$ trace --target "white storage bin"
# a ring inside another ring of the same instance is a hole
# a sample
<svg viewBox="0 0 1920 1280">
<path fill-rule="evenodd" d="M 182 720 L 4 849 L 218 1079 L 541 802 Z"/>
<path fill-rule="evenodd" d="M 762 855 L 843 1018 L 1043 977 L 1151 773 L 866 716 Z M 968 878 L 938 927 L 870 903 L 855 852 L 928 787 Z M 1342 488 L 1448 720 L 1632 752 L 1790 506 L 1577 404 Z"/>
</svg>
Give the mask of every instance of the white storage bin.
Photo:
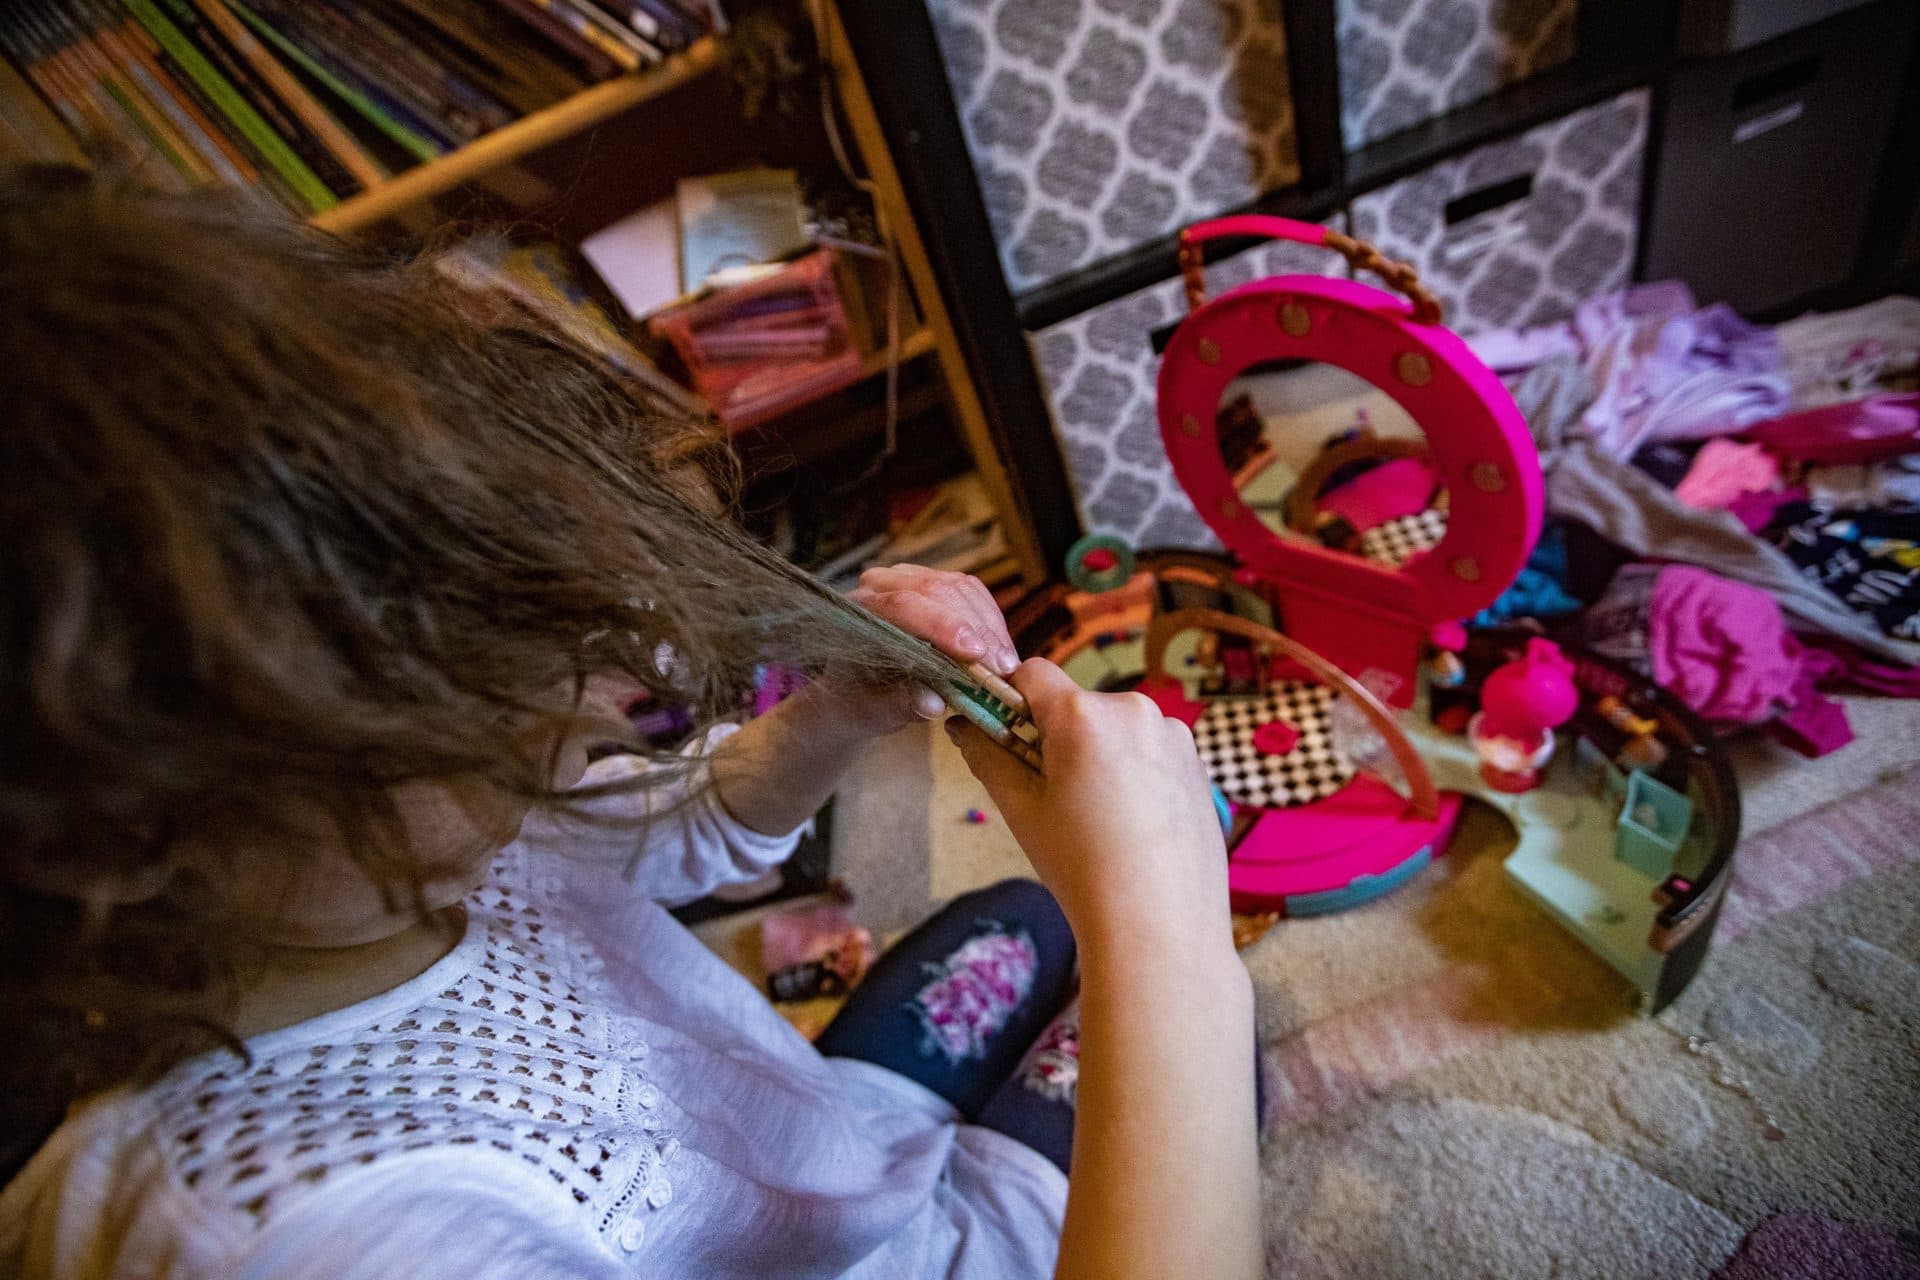
<svg viewBox="0 0 1920 1280">
<path fill-rule="evenodd" d="M 1342 134 L 1349 151 L 1422 123 L 1570 60 L 1574 52 L 1577 0 L 1336 0 Z"/>
<path fill-rule="evenodd" d="M 1006 283 L 1018 293 L 1289 185 L 1299 179 L 1281 0 L 928 0 L 958 114 L 994 230 Z"/>
<path fill-rule="evenodd" d="M 1490 144 L 1355 199 L 1350 206 L 1356 236 L 1373 242 L 1387 256 L 1412 262 L 1445 306 L 1447 325 L 1464 334 L 1491 327 L 1539 324 L 1567 317 L 1582 300 L 1628 284 L 1635 260 L 1649 109 L 1649 92 L 1641 89 L 1569 115 L 1507 140 Z"/>
</svg>

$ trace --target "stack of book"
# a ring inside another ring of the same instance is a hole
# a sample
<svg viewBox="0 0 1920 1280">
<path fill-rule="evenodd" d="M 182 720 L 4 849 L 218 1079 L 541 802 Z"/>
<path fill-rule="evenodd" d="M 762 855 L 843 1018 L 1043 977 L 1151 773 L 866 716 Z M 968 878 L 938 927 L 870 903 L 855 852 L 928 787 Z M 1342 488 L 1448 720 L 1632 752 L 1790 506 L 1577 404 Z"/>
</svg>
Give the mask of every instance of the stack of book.
<svg viewBox="0 0 1920 1280">
<path fill-rule="evenodd" d="M 259 185 L 302 214 L 313 214 L 381 182 L 395 170 L 445 154 L 523 115 L 548 107 L 594 82 L 651 65 L 725 24 L 717 0 L 10 0 L 0 7 L 0 44 L 13 66 L 0 68 L 0 161 L 66 159 L 76 140 L 98 139 L 148 163 L 142 170 L 158 186 Z M 57 123 L 71 138 L 48 132 Z"/>
</svg>

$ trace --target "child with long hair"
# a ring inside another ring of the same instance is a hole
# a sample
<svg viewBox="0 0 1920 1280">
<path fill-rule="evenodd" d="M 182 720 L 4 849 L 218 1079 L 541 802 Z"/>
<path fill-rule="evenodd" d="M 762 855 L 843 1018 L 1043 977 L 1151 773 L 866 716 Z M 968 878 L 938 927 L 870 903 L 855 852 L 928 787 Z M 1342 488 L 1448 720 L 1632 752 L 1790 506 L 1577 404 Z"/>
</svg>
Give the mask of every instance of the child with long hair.
<svg viewBox="0 0 1920 1280">
<path fill-rule="evenodd" d="M 831 602 L 728 522 L 712 499 L 723 456 L 703 434 L 650 417 L 617 377 L 548 333 L 480 306 L 426 263 L 377 258 L 230 201 L 149 197 L 67 169 L 0 177 L 0 989 L 9 1165 L 32 1152 L 0 1195 L 0 1274 L 25 1277 L 1174 1276 L 1254 1275 L 1260 1269 L 1250 983 L 1232 951 L 1221 839 L 1189 735 L 1137 695 L 1086 694 L 1046 661 L 1018 662 L 994 603 L 976 580 L 905 566 L 869 572 L 856 598 L 912 637 L 1008 675 L 1028 698 L 1046 747 L 1041 776 L 965 725 L 949 728 L 1046 885 L 1013 881 L 961 898 L 889 953 L 814 1047 L 662 908 L 768 870 L 874 737 L 941 714 L 932 651 Z M 613 709 L 635 690 L 706 709 L 716 722 L 681 754 L 649 758 Z M 766 660 L 807 674 L 804 691 L 743 726 L 719 719 Z"/>
</svg>

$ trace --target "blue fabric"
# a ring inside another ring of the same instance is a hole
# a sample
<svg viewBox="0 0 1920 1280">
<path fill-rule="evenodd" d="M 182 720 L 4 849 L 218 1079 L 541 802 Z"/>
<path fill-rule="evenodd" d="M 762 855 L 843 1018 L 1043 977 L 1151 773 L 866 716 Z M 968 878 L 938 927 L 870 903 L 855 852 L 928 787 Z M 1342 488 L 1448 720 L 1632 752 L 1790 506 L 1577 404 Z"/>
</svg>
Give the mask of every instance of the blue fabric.
<svg viewBox="0 0 1920 1280">
<path fill-rule="evenodd" d="M 1075 949 L 1070 927 L 1048 891 L 1035 881 L 1016 878 L 961 896 L 901 940 L 879 960 L 815 1044 L 824 1055 L 861 1059 L 915 1080 L 950 1101 L 968 1121 L 976 1121 L 991 1096 L 1011 1074 L 1023 1054 L 1067 1000 L 1074 981 Z M 995 932 L 1027 937 L 1033 943 L 1034 963 L 1028 990 L 976 1052 L 953 1058 L 930 1042 L 921 995 L 955 953 L 976 937 Z"/>
<path fill-rule="evenodd" d="M 1069 1174 L 1076 1113 L 1074 1098 L 1077 1091 L 1077 1048 L 1071 1092 L 1064 1097 L 1051 1096 L 1033 1083 L 1031 1053 L 989 1099 L 979 1118 L 979 1123 L 1018 1140 L 1046 1157 L 1064 1172 Z M 1061 1017 L 1072 1020 L 1076 1043 L 1078 1035 L 1078 1003 Z"/>
<path fill-rule="evenodd" d="M 1582 602 L 1570 594 L 1564 584 L 1568 581 L 1569 561 L 1565 529 L 1556 522 L 1544 529 L 1526 565 L 1506 591 L 1471 620 L 1471 626 L 1485 627 L 1522 617 L 1544 618 L 1576 612 L 1583 607 Z"/>
</svg>

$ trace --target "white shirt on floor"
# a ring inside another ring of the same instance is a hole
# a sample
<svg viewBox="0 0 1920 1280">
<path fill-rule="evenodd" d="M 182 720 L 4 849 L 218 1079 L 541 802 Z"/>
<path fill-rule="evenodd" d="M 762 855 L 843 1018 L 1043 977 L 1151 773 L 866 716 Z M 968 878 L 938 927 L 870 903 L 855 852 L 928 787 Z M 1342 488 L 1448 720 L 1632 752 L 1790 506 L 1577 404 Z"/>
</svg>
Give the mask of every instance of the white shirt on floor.
<svg viewBox="0 0 1920 1280">
<path fill-rule="evenodd" d="M 0 1198 L 0 1274 L 30 1278 L 312 1277 L 321 1278 L 702 1276 L 1024 1277 L 1052 1271 L 1064 1207 L 1065 1179 L 1050 1162 L 1010 1138 L 959 1122 L 950 1105 L 902 1076 L 861 1062 L 822 1059 L 752 987 L 681 927 L 662 907 L 762 873 L 790 853 L 797 837 L 764 838 L 731 821 L 710 794 L 650 828 L 644 854 L 625 877 L 613 856 L 581 856 L 581 847 L 633 840 L 531 822 L 472 897 L 463 941 L 422 975 L 374 999 L 250 1040 L 251 1066 L 225 1051 L 186 1061 L 152 1087 L 109 1094 L 76 1111 Z"/>
</svg>

